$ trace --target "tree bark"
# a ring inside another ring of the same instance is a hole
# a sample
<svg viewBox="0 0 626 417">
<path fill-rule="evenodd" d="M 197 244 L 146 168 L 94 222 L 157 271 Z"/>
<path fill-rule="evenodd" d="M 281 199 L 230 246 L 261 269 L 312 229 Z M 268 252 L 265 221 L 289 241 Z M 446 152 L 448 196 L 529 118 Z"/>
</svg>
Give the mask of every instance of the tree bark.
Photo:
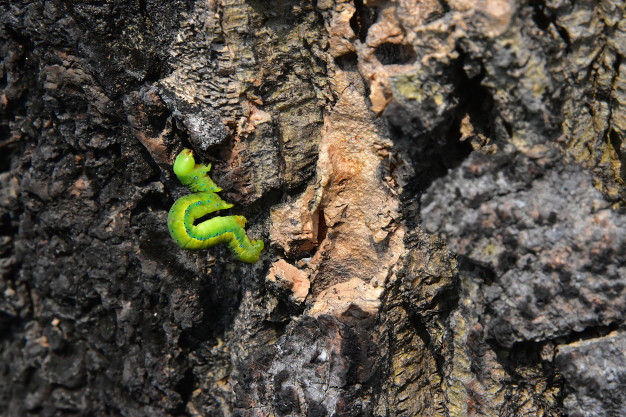
<svg viewBox="0 0 626 417">
<path fill-rule="evenodd" d="M 0 1 L 0 416 L 619 416 L 626 413 L 626 233 L 626 5 L 623 1 L 465 0 L 330 0 L 14 1 Z M 223 246 L 196 253 L 180 249 L 169 236 L 166 216 L 175 199 L 188 193 L 172 172 L 173 159 L 184 147 L 193 149 L 197 160 L 214 165 L 211 174 L 233 214 L 246 215 L 248 236 L 266 242 L 259 262 L 242 264 Z"/>
</svg>

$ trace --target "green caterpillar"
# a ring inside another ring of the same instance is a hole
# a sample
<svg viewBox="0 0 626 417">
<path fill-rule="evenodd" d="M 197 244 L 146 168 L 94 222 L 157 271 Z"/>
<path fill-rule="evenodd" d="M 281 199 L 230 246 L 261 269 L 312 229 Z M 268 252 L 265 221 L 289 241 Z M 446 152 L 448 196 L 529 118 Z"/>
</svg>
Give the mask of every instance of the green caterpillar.
<svg viewBox="0 0 626 417">
<path fill-rule="evenodd" d="M 223 190 L 217 186 L 208 175 L 211 165 L 196 165 L 191 149 L 184 149 L 176 158 L 173 169 L 181 183 L 196 193 L 181 197 L 173 205 L 168 214 L 168 228 L 173 239 L 182 249 L 199 250 L 214 246 L 221 243 L 227 243 L 238 259 L 245 262 L 253 263 L 257 261 L 264 244 L 261 240 L 250 241 L 244 228 L 246 221 L 245 216 L 235 216 L 215 217 L 194 226 L 195 220 L 215 211 L 227 209 L 234 205 L 222 200 L 216 193 Z"/>
</svg>

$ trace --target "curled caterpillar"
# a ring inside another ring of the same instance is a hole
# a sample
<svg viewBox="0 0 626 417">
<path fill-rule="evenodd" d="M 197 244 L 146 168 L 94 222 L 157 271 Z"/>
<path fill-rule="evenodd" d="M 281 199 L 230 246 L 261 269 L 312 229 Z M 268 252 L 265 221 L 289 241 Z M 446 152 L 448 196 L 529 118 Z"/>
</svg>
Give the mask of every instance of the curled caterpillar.
<svg viewBox="0 0 626 417">
<path fill-rule="evenodd" d="M 195 220 L 215 211 L 229 208 L 234 205 L 223 201 L 216 193 L 223 190 L 217 186 L 208 175 L 211 165 L 196 165 L 193 157 L 192 150 L 184 149 L 176 158 L 173 169 L 180 182 L 196 193 L 181 197 L 173 205 L 168 214 L 168 228 L 173 239 L 182 249 L 199 250 L 214 246 L 221 243 L 227 243 L 238 259 L 245 262 L 253 263 L 258 260 L 260 252 L 264 247 L 264 243 L 260 240 L 250 241 L 245 230 L 246 217 L 240 216 L 234 216 L 215 217 L 194 225 Z"/>
</svg>

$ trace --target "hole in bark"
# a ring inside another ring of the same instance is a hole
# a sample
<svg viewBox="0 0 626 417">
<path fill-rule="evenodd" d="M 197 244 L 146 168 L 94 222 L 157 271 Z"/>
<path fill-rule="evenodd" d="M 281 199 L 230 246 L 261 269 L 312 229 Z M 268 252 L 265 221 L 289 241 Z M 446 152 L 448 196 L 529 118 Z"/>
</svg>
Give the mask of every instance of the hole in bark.
<svg viewBox="0 0 626 417">
<path fill-rule="evenodd" d="M 383 43 L 377 47 L 374 53 L 375 56 L 382 65 L 405 65 L 414 62 L 416 58 L 416 54 L 414 48 L 410 45 L 387 43 Z"/>
<path fill-rule="evenodd" d="M 4 312 L 0 312 L 0 340 L 2 340 L 7 337 L 11 335 L 10 328 L 11 328 L 11 324 L 13 321 L 17 321 L 15 317 Z"/>
<path fill-rule="evenodd" d="M 523 367 L 531 367 L 539 363 L 542 344 L 532 341 L 520 342 L 515 343 L 509 352 L 508 360 L 510 365 L 514 368 Z"/>
<path fill-rule="evenodd" d="M 147 10 L 146 1 L 144 0 L 138 0 L 139 10 L 140 8 L 140 13 L 142 16 L 146 16 L 147 14 Z"/>
<path fill-rule="evenodd" d="M 618 157 L 622 160 L 623 155 L 621 151 L 622 140 L 621 139 L 616 131 L 612 129 L 609 133 L 609 141 Z"/>
<path fill-rule="evenodd" d="M 8 71 L 4 73 L 2 77 L 0 77 L 0 88 L 4 89 L 8 84 Z"/>
<path fill-rule="evenodd" d="M 349 22 L 354 34 L 359 38 L 361 42 L 365 42 L 369 28 L 375 21 L 377 17 L 377 11 L 373 8 L 369 8 L 364 5 L 362 0 L 355 0 L 354 4 L 355 8 L 355 11 Z"/>
<path fill-rule="evenodd" d="M 34 48 L 34 44 L 29 36 L 19 32 L 12 28 L 11 26 L 5 25 L 4 29 L 11 39 L 15 40 L 22 46 L 23 46 L 25 51 L 32 51 Z M 20 54 L 20 62 L 23 63 L 26 58 L 26 54 Z"/>
<path fill-rule="evenodd" d="M 188 368 L 184 373 L 183 378 L 176 384 L 175 391 L 178 392 L 181 396 L 182 401 L 175 411 L 181 414 L 184 414 L 184 406 L 191 400 L 194 389 L 196 385 L 196 381 L 193 372 L 191 368 Z"/>
<path fill-rule="evenodd" d="M 557 30 L 557 31 L 567 46 L 566 48 L 566 52 L 570 52 L 571 50 L 571 41 L 568 32 L 562 27 L 554 23 L 554 25 Z M 554 17 L 553 20 L 555 20 Z"/>
<path fill-rule="evenodd" d="M 549 26 L 552 20 L 546 15 L 545 10 L 545 3 L 540 0 L 530 1 L 530 3 L 533 8 L 533 14 L 532 18 L 535 23 L 540 29 L 545 31 Z"/>
<path fill-rule="evenodd" d="M 609 141 L 621 163 L 620 172 L 619 174 L 622 179 L 626 180 L 626 155 L 621 151 L 621 147 L 623 142 L 619 135 L 615 130 L 611 129 L 608 136 Z"/>
<path fill-rule="evenodd" d="M 324 213 L 323 209 L 319 209 L 318 212 L 318 228 L 317 239 L 318 245 L 326 239 L 328 227 L 325 221 Z"/>
<path fill-rule="evenodd" d="M 550 24 L 553 24 L 560 36 L 567 45 L 567 49 L 568 53 L 571 42 L 569 36 L 566 30 L 557 24 L 556 17 L 553 13 L 546 13 L 545 0 L 531 0 L 530 4 L 533 9 L 533 13 L 532 18 L 535 23 L 541 30 L 545 31 L 549 28 Z"/>
<path fill-rule="evenodd" d="M 449 12 L 451 10 L 450 6 L 446 0 L 438 0 L 439 5 L 442 7 L 444 14 Z"/>
<path fill-rule="evenodd" d="M 492 139 L 496 135 L 493 120 L 493 100 L 487 89 L 481 85 L 485 70 L 478 64 L 472 74 L 478 74 L 470 78 L 463 67 L 464 58 L 462 55 L 453 71 L 454 90 L 457 92 L 456 97 L 449 97 L 445 99 L 459 103 L 450 109 L 449 114 L 435 126 L 428 126 L 423 114 L 413 113 L 411 108 L 392 101 L 385 111 L 385 115 L 391 135 L 400 151 L 408 155 L 412 163 L 414 175 L 405 188 L 402 198 L 406 203 L 407 210 L 420 210 L 414 203 L 416 197 L 425 190 L 437 179 L 447 174 L 449 170 L 456 168 L 466 159 L 473 150 L 470 140 L 461 141 L 461 123 L 468 114 L 474 133 Z"/>
<path fill-rule="evenodd" d="M 0 173 L 6 172 L 10 171 L 11 167 L 11 153 L 5 149 L 1 150 L 0 147 Z M 0 140 L 3 138 L 8 136 L 10 131 L 8 128 L 5 136 L 5 129 L 1 128 L 4 126 L 0 126 Z"/>
<path fill-rule="evenodd" d="M 468 141 L 461 141 L 460 124 L 459 120 L 454 120 L 448 126 L 450 128 L 440 133 L 442 139 L 435 144 L 423 144 L 426 153 L 420 158 L 420 177 L 418 182 L 420 190 L 425 190 L 436 179 L 446 175 L 448 171 L 455 168 L 461 164 L 473 150 Z"/>
<path fill-rule="evenodd" d="M 580 332 L 571 332 L 570 334 L 539 342 L 535 341 L 520 341 L 513 343 L 510 348 L 504 347 L 497 343 L 496 339 L 490 338 L 486 339 L 487 343 L 496 354 L 499 363 L 513 375 L 518 374 L 521 369 L 536 366 L 542 362 L 541 356 L 541 352 L 544 346 L 549 343 L 560 344 L 566 344 L 603 337 L 621 328 L 617 323 L 610 323 L 602 326 L 591 326 Z M 511 329 L 507 323 L 506 331 L 510 333 Z"/>
<path fill-rule="evenodd" d="M 457 254 L 458 266 L 459 272 L 468 276 L 473 280 L 479 280 L 486 284 L 492 284 L 496 279 L 496 274 L 490 266 L 486 264 L 461 254 Z"/>
<path fill-rule="evenodd" d="M 351 51 L 335 58 L 335 62 L 338 67 L 342 70 L 347 71 L 356 71 L 357 67 L 358 57 L 355 51 Z"/>
<path fill-rule="evenodd" d="M 467 114 L 469 115 L 473 127 L 477 134 L 481 134 L 487 137 L 493 137 L 492 126 L 492 116 L 493 100 L 488 90 L 481 84 L 484 77 L 485 71 L 481 66 L 477 75 L 473 77 L 469 77 L 463 67 L 462 60 L 459 60 L 459 64 L 457 68 L 457 76 L 459 80 L 455 91 L 459 92 L 459 99 L 460 103 L 458 115 Z M 512 129 L 509 125 L 508 129 Z"/>
<path fill-rule="evenodd" d="M 131 212 L 131 218 L 133 218 L 141 213 L 145 213 L 155 211 L 169 211 L 171 206 L 169 202 L 165 201 L 162 194 L 154 191 L 150 191 L 144 195 Z"/>
</svg>

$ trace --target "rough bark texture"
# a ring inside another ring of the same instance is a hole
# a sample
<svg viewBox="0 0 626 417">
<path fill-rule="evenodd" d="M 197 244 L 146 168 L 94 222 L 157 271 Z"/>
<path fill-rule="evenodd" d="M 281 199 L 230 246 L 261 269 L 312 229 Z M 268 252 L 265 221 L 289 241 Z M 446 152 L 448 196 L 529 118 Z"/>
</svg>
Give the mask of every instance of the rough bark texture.
<svg viewBox="0 0 626 417">
<path fill-rule="evenodd" d="M 626 9 L 624 1 L 464 0 L 332 0 L 0 1 L 0 416 L 36 416 L 620 416 L 626 414 L 626 344 L 624 336 L 626 297 Z M 169 237 L 165 219 L 173 200 L 186 193 L 171 171 L 172 160 L 183 147 L 192 147 L 201 161 L 213 163 L 213 177 L 236 213 L 247 216 L 249 234 L 267 243 L 258 264 L 239 264 L 223 246 L 195 254 L 181 250 Z"/>
</svg>

